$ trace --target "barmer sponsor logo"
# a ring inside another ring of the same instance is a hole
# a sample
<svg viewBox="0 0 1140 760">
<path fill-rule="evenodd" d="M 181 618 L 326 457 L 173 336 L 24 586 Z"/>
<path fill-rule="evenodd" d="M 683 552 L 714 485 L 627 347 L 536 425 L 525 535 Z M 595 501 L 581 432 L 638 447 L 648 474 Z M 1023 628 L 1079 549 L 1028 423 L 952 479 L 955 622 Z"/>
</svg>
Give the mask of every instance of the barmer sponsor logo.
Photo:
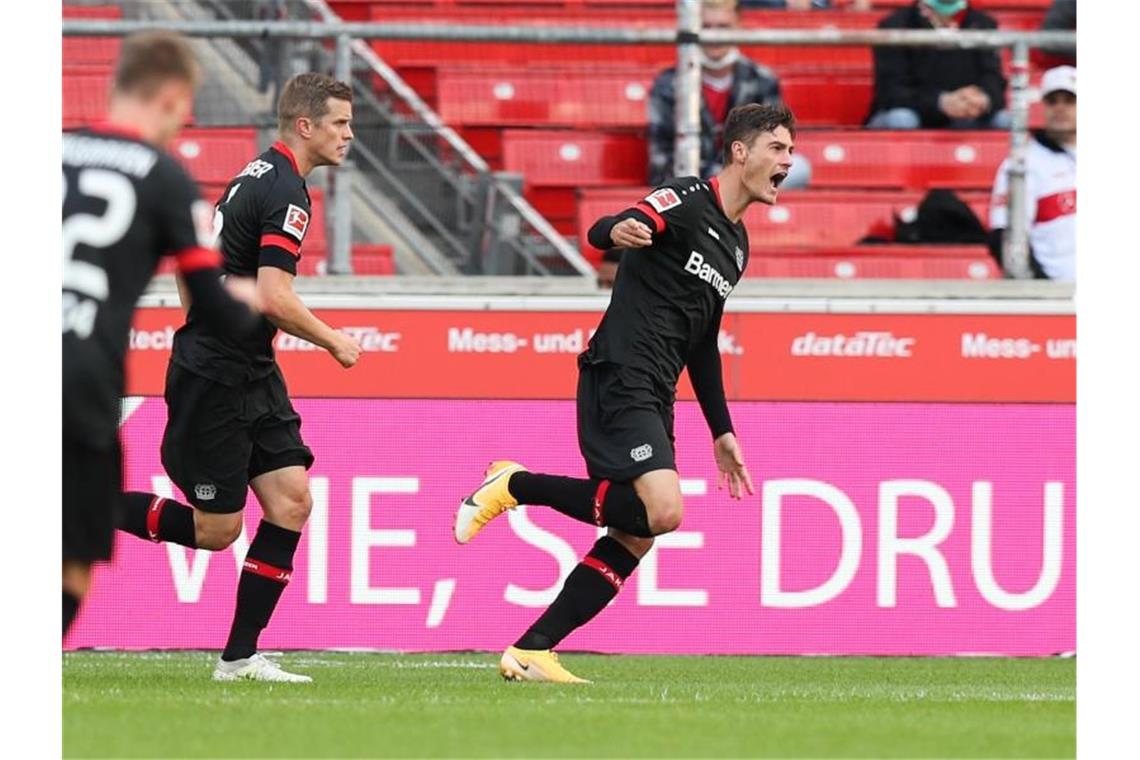
<svg viewBox="0 0 1140 760">
<path fill-rule="evenodd" d="M 696 276 L 703 281 L 711 285 L 722 298 L 726 298 L 733 289 L 733 284 L 718 271 L 710 265 L 705 262 L 705 257 L 698 252 L 692 251 L 690 256 L 684 267 L 685 271 Z"/>
<path fill-rule="evenodd" d="M 917 339 L 913 337 L 899 337 L 888 331 L 860 331 L 850 335 L 839 333 L 832 335 L 820 335 L 810 331 L 793 339 L 790 349 L 791 355 L 796 356 L 870 358 L 909 358 L 913 356 L 913 352 Z"/>
</svg>

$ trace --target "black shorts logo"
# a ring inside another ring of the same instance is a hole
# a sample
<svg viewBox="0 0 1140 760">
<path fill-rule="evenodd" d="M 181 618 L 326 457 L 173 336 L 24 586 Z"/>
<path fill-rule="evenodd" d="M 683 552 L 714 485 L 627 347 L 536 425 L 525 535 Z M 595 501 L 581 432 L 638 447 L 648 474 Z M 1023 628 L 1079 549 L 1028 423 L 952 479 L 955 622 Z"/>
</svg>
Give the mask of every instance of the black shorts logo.
<svg viewBox="0 0 1140 760">
<path fill-rule="evenodd" d="M 653 455 L 653 450 L 651 444 L 644 444 L 631 449 L 630 454 L 631 458 L 636 462 L 642 462 L 650 459 Z"/>
</svg>

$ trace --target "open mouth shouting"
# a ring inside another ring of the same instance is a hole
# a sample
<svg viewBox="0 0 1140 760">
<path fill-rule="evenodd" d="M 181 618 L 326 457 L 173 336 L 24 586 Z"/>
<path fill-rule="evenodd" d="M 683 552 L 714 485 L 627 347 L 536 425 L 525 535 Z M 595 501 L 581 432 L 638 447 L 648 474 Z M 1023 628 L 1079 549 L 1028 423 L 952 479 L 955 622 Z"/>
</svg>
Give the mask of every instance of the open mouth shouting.
<svg viewBox="0 0 1140 760">
<path fill-rule="evenodd" d="M 781 171 L 771 175 L 770 180 L 773 193 L 774 192 L 778 191 L 779 188 L 786 179 L 788 175 L 788 172 Z"/>
</svg>

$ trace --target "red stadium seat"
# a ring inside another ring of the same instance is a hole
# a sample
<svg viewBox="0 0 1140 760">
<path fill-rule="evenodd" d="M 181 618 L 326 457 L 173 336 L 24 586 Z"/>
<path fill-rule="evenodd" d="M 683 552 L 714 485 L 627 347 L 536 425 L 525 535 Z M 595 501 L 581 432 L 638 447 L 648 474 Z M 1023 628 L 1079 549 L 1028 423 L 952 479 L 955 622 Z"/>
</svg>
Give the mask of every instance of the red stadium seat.
<svg viewBox="0 0 1140 760">
<path fill-rule="evenodd" d="M 506 171 L 523 174 L 527 184 L 554 187 L 583 187 L 618 184 L 623 185 L 644 181 L 647 163 L 645 139 L 636 133 L 612 134 L 591 132 L 526 130 L 504 130 L 502 134 L 503 146 L 503 166 Z"/>
<path fill-rule="evenodd" d="M 185 129 L 172 147 L 172 152 L 200 183 L 226 183 L 238 173 L 258 153 L 255 129 L 203 128 Z"/>
<path fill-rule="evenodd" d="M 352 249 L 352 264 L 354 273 L 364 275 L 390 275 L 397 274 L 393 254 L 391 245 L 355 245 Z"/>
<path fill-rule="evenodd" d="M 65 68 L 62 77 L 62 120 L 64 129 L 74 128 L 102 120 L 106 117 L 110 87 L 113 76 L 111 69 L 91 67 Z"/>
<path fill-rule="evenodd" d="M 788 278 L 890 279 L 1000 279 L 1002 274 L 989 254 L 962 257 L 927 256 L 922 254 L 911 256 L 867 255 L 853 256 L 822 256 L 806 258 L 755 256 L 750 259 L 746 277 Z"/>
<path fill-rule="evenodd" d="M 868 115 L 873 96 L 873 79 L 868 75 L 858 74 L 812 75 L 805 74 L 785 77 L 782 81 L 783 96 L 796 115 L 797 121 L 801 126 L 860 126 Z"/>
<path fill-rule="evenodd" d="M 647 97 L 657 70 L 645 67 L 616 67 L 586 71 L 577 69 L 440 67 L 436 72 L 434 93 L 441 118 L 453 126 L 556 127 L 592 128 L 643 127 L 647 122 Z M 872 80 L 863 74 L 829 73 L 788 75 L 782 82 L 785 98 L 804 126 L 859 126 L 868 114 L 872 95 Z M 430 98 L 430 71 L 419 68 L 417 77 L 408 78 Z"/>
<path fill-rule="evenodd" d="M 990 188 L 999 164 L 1009 153 L 1009 134 L 1002 132 L 915 131 L 910 132 L 856 131 L 814 132 L 805 131 L 798 136 L 797 150 L 812 161 L 812 187 L 925 188 L 938 186 L 957 188 Z"/>
<path fill-rule="evenodd" d="M 585 127 L 610 126 L 643 126 L 646 122 L 646 100 L 650 83 L 646 69 L 631 69 L 625 72 L 613 70 L 574 77 L 567 72 L 517 69 L 490 70 L 482 69 L 443 69 L 438 72 L 438 108 L 441 117 L 450 124 L 468 126 L 562 126 Z"/>
<path fill-rule="evenodd" d="M 84 37 L 64 36 L 62 40 L 62 61 L 64 66 L 72 68 L 84 66 L 109 67 L 113 66 L 118 57 L 121 46 L 120 38 L 100 37 Z"/>
<path fill-rule="evenodd" d="M 62 7 L 62 17 L 66 19 L 118 19 L 122 18 L 122 8 L 117 5 L 89 6 L 87 5 L 72 5 L 64 4 Z"/>
</svg>

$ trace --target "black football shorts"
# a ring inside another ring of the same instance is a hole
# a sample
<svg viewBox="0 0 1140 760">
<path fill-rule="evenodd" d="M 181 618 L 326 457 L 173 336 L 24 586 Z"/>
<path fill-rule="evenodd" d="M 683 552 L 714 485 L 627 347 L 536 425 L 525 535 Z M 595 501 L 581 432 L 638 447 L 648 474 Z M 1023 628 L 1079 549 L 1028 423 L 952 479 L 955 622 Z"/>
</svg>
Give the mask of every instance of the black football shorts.
<svg viewBox="0 0 1140 760">
<path fill-rule="evenodd" d="M 278 370 L 266 377 L 236 386 L 228 386 L 201 376 L 171 362 L 167 372 L 165 394 L 168 417 L 161 448 L 162 462 L 168 474 L 194 507 L 213 513 L 232 513 L 244 509 L 249 481 L 262 474 L 290 466 L 311 467 L 314 457 L 300 435 L 301 420 L 289 401 L 284 381 Z"/>
<path fill-rule="evenodd" d="M 655 385 L 649 375 L 634 369 L 610 363 L 590 363 L 580 360 L 577 396 L 577 416 L 579 445 L 591 477 L 621 482 L 630 481 L 647 472 L 659 469 L 675 469 L 674 432 L 674 413 L 672 393 Z"/>
<path fill-rule="evenodd" d="M 63 560 L 89 563 L 111 560 L 115 528 L 117 524 L 117 508 L 121 484 L 121 450 L 117 438 L 108 449 L 93 449 L 78 443 L 64 431 L 62 457 L 63 498 L 62 517 Z"/>
</svg>

